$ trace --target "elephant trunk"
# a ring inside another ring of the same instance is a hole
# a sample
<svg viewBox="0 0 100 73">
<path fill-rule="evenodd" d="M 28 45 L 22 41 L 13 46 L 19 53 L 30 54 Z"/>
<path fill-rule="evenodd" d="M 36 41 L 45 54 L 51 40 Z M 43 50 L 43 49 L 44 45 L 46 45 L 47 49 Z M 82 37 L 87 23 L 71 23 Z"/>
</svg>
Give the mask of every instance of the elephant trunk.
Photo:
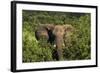
<svg viewBox="0 0 100 73">
<path fill-rule="evenodd" d="M 55 41 L 56 45 L 57 52 L 58 58 L 58 60 L 63 60 L 63 52 L 62 48 L 63 44 L 63 37 L 61 36 L 57 36 L 55 40 L 56 42 Z"/>
</svg>

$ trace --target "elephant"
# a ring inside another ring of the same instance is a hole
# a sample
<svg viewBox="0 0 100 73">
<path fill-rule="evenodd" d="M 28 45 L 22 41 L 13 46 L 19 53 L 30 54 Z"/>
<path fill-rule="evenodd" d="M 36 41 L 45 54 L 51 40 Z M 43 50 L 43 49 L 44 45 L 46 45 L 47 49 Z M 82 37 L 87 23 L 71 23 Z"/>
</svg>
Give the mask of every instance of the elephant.
<svg viewBox="0 0 100 73">
<path fill-rule="evenodd" d="M 57 60 L 63 60 L 63 52 L 62 48 L 64 43 L 64 37 L 66 34 L 66 37 L 72 34 L 69 33 L 72 33 L 74 28 L 73 27 L 73 26 L 69 24 L 61 25 L 60 25 L 46 24 L 45 25 L 41 25 L 36 31 L 35 34 L 37 39 L 39 40 L 41 37 L 42 36 L 46 37 L 47 41 L 51 43 L 52 45 L 52 42 L 55 43 L 56 47 L 57 56 Z"/>
</svg>

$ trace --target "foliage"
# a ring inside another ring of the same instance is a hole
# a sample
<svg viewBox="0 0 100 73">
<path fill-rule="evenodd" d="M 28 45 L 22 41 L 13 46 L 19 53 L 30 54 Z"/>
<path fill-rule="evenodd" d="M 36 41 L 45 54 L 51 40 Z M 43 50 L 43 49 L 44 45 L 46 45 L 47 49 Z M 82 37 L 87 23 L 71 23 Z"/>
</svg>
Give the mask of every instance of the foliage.
<svg viewBox="0 0 100 73">
<path fill-rule="evenodd" d="M 91 33 L 90 26 L 91 28 L 90 18 L 90 14 L 88 13 L 75 13 L 61 12 L 57 12 L 41 11 L 31 11 L 23 10 L 23 28 L 22 32 L 23 34 L 22 33 L 23 39 L 23 62 L 32 62 L 49 61 L 56 61 L 55 53 L 55 49 L 54 45 L 53 45 L 49 43 L 48 44 L 46 40 L 45 42 L 45 38 L 44 38 L 39 41 L 36 40 L 35 35 L 35 31 L 38 27 L 39 25 L 46 24 L 53 24 L 58 25 L 58 24 L 62 25 L 67 24 L 71 24 L 75 29 L 74 33 L 69 37 L 65 38 L 64 36 L 64 40 L 65 46 L 63 48 L 63 52 L 64 60 L 83 60 L 90 59 L 91 57 Z"/>
</svg>

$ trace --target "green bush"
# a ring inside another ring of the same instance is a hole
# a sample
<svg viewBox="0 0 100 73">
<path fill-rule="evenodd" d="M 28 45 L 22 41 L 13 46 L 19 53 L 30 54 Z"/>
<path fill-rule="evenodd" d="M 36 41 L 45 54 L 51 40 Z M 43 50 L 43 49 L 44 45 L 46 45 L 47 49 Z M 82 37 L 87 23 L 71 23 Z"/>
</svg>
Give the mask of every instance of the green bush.
<svg viewBox="0 0 100 73">
<path fill-rule="evenodd" d="M 23 44 L 23 62 L 32 62 L 49 61 L 56 61 L 55 52 L 54 54 L 55 50 L 55 49 L 54 45 L 51 44 L 46 42 L 45 38 L 43 38 L 39 41 L 36 40 L 35 35 L 35 31 L 38 27 L 39 25 L 46 24 L 53 24 L 57 25 L 59 24 L 61 25 L 66 24 L 70 24 L 75 28 L 75 32 L 72 35 L 72 36 L 65 38 L 64 39 L 65 46 L 63 48 L 63 52 L 64 60 L 83 60 L 90 59 L 91 57 L 91 30 L 90 15 L 89 13 L 74 13 L 54 12 L 38 11 L 31 11 L 23 10 L 23 28 L 22 32 Z"/>
</svg>

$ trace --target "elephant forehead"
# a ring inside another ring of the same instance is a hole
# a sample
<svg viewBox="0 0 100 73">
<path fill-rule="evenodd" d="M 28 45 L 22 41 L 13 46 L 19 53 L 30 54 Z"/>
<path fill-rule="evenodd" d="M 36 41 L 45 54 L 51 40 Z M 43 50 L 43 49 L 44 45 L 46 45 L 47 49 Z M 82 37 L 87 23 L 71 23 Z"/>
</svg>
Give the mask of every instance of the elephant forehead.
<svg viewBox="0 0 100 73">
<path fill-rule="evenodd" d="M 64 32 L 64 30 L 62 26 L 58 25 L 56 27 L 55 25 L 54 31 L 58 32 L 62 32 L 60 33 Z"/>
<path fill-rule="evenodd" d="M 54 35 L 57 36 L 62 36 L 64 34 L 64 30 L 59 28 L 55 28 L 53 32 Z"/>
<path fill-rule="evenodd" d="M 59 25 L 57 25 L 56 24 L 55 29 L 63 29 L 63 26 Z"/>
</svg>

